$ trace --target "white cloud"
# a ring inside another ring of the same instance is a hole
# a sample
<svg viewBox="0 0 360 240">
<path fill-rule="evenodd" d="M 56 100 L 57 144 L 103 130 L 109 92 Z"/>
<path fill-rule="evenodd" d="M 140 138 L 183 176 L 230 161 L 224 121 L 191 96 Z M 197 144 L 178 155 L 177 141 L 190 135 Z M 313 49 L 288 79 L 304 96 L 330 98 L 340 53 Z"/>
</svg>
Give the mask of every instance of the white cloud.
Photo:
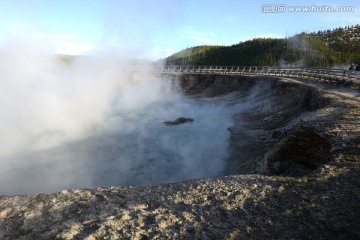
<svg viewBox="0 0 360 240">
<path fill-rule="evenodd" d="M 90 43 L 82 42 L 54 42 L 55 52 L 59 54 L 76 55 L 81 55 L 86 53 L 89 52 L 94 49 L 94 45 Z"/>
<path fill-rule="evenodd" d="M 179 33 L 188 39 L 189 38 L 203 44 L 214 44 L 218 45 L 222 44 L 217 41 L 212 39 L 216 38 L 216 34 L 210 32 L 195 30 L 192 26 L 188 26 L 179 32 Z"/>
<path fill-rule="evenodd" d="M 158 52 L 165 54 L 170 54 L 168 55 L 175 53 L 176 51 L 172 49 L 159 49 Z"/>
<path fill-rule="evenodd" d="M 69 33 L 64 33 L 62 34 L 49 35 L 48 37 L 50 38 L 57 39 L 79 39 L 79 36 L 77 34 Z"/>
<path fill-rule="evenodd" d="M 140 56 L 146 59 L 153 60 L 157 60 L 168 57 L 169 56 L 177 52 L 176 50 L 172 49 L 165 48 L 155 47 L 145 54 L 146 55 Z"/>
<path fill-rule="evenodd" d="M 323 23 L 327 23 L 332 25 L 336 24 L 337 26 L 341 26 L 354 25 L 360 22 L 360 8 L 356 8 L 355 7 L 354 12 L 345 13 L 347 12 L 337 13 L 324 13 L 320 14 L 320 13 L 316 15 L 316 20 Z"/>
<path fill-rule="evenodd" d="M 240 22 L 239 21 L 239 16 L 235 15 L 229 15 L 225 17 L 225 22 L 232 24 Z"/>
<path fill-rule="evenodd" d="M 191 26 L 188 26 L 186 27 L 182 30 L 179 32 L 182 34 L 188 35 L 203 36 L 212 36 L 215 34 L 208 32 L 204 31 L 200 31 L 196 30 Z"/>
<path fill-rule="evenodd" d="M 217 41 L 201 37 L 197 36 L 191 36 L 191 40 L 192 39 L 196 40 L 202 43 L 211 44 L 219 44 Z"/>
<path fill-rule="evenodd" d="M 17 24 L 13 23 L 5 25 L 4 24 L 0 25 L 2 29 L 0 41 L 11 41 L 14 39 L 25 39 L 42 42 L 53 48 L 54 52 L 60 54 L 79 55 L 84 54 L 94 49 L 94 44 L 89 41 L 82 40 L 80 36 L 76 34 L 72 33 L 60 33 L 56 34 L 47 32 L 27 25 L 21 24 Z"/>
<path fill-rule="evenodd" d="M 45 35 L 44 38 L 46 39 L 54 45 L 55 51 L 55 52 L 59 54 L 78 55 L 84 54 L 94 49 L 95 48 L 94 44 L 91 43 L 87 41 L 83 41 L 79 35 L 71 33 L 61 33 L 63 34 Z"/>
</svg>

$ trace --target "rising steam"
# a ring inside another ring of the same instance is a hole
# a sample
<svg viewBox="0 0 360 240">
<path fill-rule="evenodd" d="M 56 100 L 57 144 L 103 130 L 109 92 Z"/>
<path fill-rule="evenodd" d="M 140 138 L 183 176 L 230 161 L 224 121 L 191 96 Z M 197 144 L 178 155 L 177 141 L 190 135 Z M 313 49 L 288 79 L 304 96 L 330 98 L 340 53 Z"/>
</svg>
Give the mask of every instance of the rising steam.
<svg viewBox="0 0 360 240">
<path fill-rule="evenodd" d="M 46 45 L 28 41 L 12 41 L 0 47 L 0 77 L 1 81 L 0 96 L 0 194 L 17 194 L 59 191 L 66 188 L 120 185 L 139 185 L 170 182 L 194 178 L 215 176 L 221 172 L 226 156 L 228 132 L 226 128 L 230 126 L 231 108 L 224 105 L 194 100 L 183 97 L 171 82 L 151 74 L 150 67 L 142 65 L 134 70 L 133 60 L 113 50 L 101 51 L 85 57 L 78 57 L 70 64 L 64 63 L 52 54 L 52 49 Z M 163 126 L 162 121 L 172 120 L 182 116 L 194 118 L 195 122 L 175 127 Z"/>
</svg>

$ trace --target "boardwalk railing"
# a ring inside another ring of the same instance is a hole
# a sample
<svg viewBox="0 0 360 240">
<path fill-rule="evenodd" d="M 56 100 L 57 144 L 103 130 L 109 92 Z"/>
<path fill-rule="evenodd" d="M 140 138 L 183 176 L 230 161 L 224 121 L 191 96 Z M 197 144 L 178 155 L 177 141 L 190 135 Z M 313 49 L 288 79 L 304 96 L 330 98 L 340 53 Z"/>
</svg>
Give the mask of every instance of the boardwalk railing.
<svg viewBox="0 0 360 240">
<path fill-rule="evenodd" d="M 239 75 L 251 75 L 270 76 L 287 77 L 323 81 L 327 81 L 340 83 L 348 85 L 360 85 L 360 71 L 353 71 L 341 69 L 312 68 L 300 67 L 274 67 L 252 66 L 248 66 L 244 67 L 240 66 L 191 66 L 172 65 L 168 66 L 156 67 L 154 69 L 155 72 L 164 73 L 174 73 L 179 74 L 186 73 L 209 74 L 216 74 Z"/>
</svg>

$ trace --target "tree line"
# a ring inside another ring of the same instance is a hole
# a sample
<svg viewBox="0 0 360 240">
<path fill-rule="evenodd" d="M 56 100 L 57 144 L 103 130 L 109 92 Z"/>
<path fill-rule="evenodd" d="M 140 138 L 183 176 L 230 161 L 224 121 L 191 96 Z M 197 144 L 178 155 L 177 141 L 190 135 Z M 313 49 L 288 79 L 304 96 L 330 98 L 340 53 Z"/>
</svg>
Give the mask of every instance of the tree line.
<svg viewBox="0 0 360 240">
<path fill-rule="evenodd" d="M 228 66 L 232 65 L 249 66 L 285 66 L 324 67 L 332 67 L 338 65 L 348 64 L 352 62 L 360 63 L 360 25 L 310 33 L 301 33 L 291 37 L 281 39 L 265 38 L 260 38 L 254 39 L 229 46 L 199 46 L 185 49 L 165 59 L 165 63 L 171 65 L 211 65 Z"/>
</svg>

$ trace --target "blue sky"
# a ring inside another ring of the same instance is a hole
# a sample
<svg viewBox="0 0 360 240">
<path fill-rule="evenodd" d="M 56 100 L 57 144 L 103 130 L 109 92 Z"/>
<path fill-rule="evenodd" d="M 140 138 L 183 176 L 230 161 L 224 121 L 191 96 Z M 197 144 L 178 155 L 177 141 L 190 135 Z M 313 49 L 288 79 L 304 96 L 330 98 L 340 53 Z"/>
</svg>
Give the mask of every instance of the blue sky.
<svg viewBox="0 0 360 240">
<path fill-rule="evenodd" d="M 16 37 L 25 37 L 45 40 L 54 46 L 55 52 L 69 54 L 85 54 L 100 48 L 111 47 L 120 51 L 134 50 L 141 57 L 156 59 L 167 56 L 184 48 L 200 45 L 230 45 L 256 37 L 283 37 L 290 36 L 303 31 L 313 31 L 322 30 L 360 23 L 360 1 L 301 1 L 256 0 L 250 1 L 228 0 L 57 0 L 0 0 L 0 42 Z M 287 9 L 292 6 L 350 6 L 355 8 L 353 12 L 291 12 Z M 271 6 L 268 4 L 285 5 L 285 10 L 280 13 L 263 13 L 262 8 Z"/>
</svg>

